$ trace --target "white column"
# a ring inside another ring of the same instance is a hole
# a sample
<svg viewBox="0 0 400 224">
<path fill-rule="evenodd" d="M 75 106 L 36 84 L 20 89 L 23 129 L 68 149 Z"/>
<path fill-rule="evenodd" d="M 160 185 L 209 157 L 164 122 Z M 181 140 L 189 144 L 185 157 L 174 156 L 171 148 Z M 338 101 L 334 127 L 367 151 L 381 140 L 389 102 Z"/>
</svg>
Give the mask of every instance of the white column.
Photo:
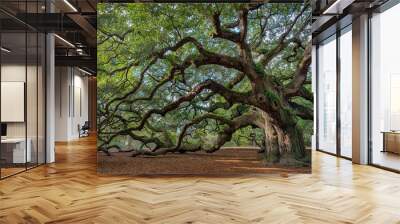
<svg viewBox="0 0 400 224">
<path fill-rule="evenodd" d="M 352 30 L 353 31 L 352 38 L 352 48 L 353 52 L 352 59 L 353 64 L 352 69 L 353 76 L 352 83 L 352 93 L 353 97 L 352 102 L 352 159 L 354 163 L 361 164 L 368 164 L 368 15 L 362 15 L 354 19 L 353 19 Z"/>
<path fill-rule="evenodd" d="M 316 83 L 317 79 L 316 75 L 317 73 L 317 66 L 316 66 L 318 62 L 315 60 L 317 60 L 316 53 L 316 47 L 317 46 L 313 45 L 312 50 L 312 89 L 314 102 L 313 105 L 314 109 L 313 110 L 313 115 L 314 119 L 313 120 L 313 132 L 314 130 L 312 137 L 312 149 L 315 150 L 316 150 L 316 132 L 317 122 L 316 120 L 317 116 L 316 111 L 317 113 L 317 96 L 316 98 L 317 92 L 317 87 Z"/>
<path fill-rule="evenodd" d="M 46 153 L 46 163 L 51 163 L 55 161 L 55 147 L 54 143 L 55 129 L 55 49 L 54 34 L 47 34 L 46 38 L 47 52 L 46 51 L 47 68 L 46 75 L 47 73 L 46 82 L 47 87 L 46 92 L 46 116 L 47 114 L 46 121 L 46 146 L 47 144 Z"/>
</svg>

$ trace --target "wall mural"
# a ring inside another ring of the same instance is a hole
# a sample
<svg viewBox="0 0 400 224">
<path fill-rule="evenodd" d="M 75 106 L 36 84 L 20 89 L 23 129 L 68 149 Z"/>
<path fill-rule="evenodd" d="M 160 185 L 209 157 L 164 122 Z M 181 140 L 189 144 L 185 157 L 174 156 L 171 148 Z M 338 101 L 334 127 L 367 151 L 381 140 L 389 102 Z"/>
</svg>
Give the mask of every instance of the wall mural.
<svg viewBox="0 0 400 224">
<path fill-rule="evenodd" d="M 311 38 L 310 34 L 311 10 L 308 4 L 249 3 L 245 4 L 207 4 L 105 3 L 98 6 L 98 172 L 108 174 L 128 174 L 132 175 L 153 174 L 214 174 L 218 175 L 279 172 L 302 173 L 310 172 L 311 162 L 310 146 L 313 122 L 313 95 L 311 91 Z"/>
</svg>

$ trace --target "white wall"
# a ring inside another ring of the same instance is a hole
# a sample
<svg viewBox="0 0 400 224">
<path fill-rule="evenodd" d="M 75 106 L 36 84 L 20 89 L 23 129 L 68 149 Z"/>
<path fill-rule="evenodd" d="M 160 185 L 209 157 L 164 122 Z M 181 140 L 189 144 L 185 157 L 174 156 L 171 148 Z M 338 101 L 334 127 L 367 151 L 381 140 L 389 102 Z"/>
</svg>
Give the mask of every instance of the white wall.
<svg viewBox="0 0 400 224">
<path fill-rule="evenodd" d="M 69 106 L 68 102 L 69 98 L 68 94 L 69 90 L 68 90 L 70 82 L 70 77 L 67 75 L 70 68 L 66 67 L 56 67 L 55 70 L 55 141 L 64 141 L 68 140 L 68 135 L 69 129 L 68 121 L 69 113 L 68 115 Z"/>
<path fill-rule="evenodd" d="M 29 86 L 36 86 L 36 80 L 30 80 L 30 74 L 36 74 L 36 67 L 32 66 L 27 66 L 19 64 L 3 64 L 1 68 L 1 82 L 26 82 L 25 78 L 27 70 L 28 74 L 28 82 Z M 7 129 L 7 133 L 9 137 L 25 137 L 25 122 L 7 122 L 8 126 Z M 27 88 L 27 106 L 36 108 L 36 88 Z M 34 124 L 28 124 L 28 127 L 32 127 L 35 125 L 36 130 L 36 121 L 37 117 L 36 113 L 28 113 L 27 116 L 29 122 L 34 122 Z M 2 110 L 6 110 L 9 108 L 2 108 Z M 30 112 L 32 110 L 26 109 Z M 29 132 L 28 135 L 29 138 Z"/>
<path fill-rule="evenodd" d="M 81 72 L 78 69 L 70 67 L 56 67 L 56 76 L 55 107 L 55 141 L 67 141 L 79 138 L 78 125 L 83 125 L 88 119 L 88 78 Z"/>
<path fill-rule="evenodd" d="M 24 65 L 14 64 L 3 64 L 1 67 L 1 81 L 12 81 L 25 82 L 25 77 L 26 71 L 25 63 Z M 25 137 L 25 122 L 7 122 L 7 136 L 10 137 Z M 7 108 L 0 108 L 3 110 L 7 110 Z"/>
<path fill-rule="evenodd" d="M 82 126 L 86 120 L 87 122 L 88 120 L 88 78 L 83 76 L 81 72 L 79 72 L 77 76 L 76 71 L 78 70 L 75 70 L 74 80 L 73 85 L 74 86 L 73 90 L 74 90 L 73 94 L 72 99 L 74 99 L 73 106 L 72 110 L 71 128 L 72 126 L 71 132 L 71 136 L 74 138 L 79 138 L 78 125 Z"/>
</svg>

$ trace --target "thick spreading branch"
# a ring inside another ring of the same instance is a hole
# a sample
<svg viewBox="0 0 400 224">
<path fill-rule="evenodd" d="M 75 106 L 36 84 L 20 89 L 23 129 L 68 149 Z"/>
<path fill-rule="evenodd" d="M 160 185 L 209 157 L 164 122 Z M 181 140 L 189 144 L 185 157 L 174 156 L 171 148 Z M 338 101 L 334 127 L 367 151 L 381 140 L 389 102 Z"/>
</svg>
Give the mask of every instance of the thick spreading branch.
<svg viewBox="0 0 400 224">
<path fill-rule="evenodd" d="M 228 40 L 229 40 L 235 43 L 239 43 L 240 41 L 240 34 L 236 32 L 231 31 L 227 29 L 224 29 L 221 24 L 220 15 L 219 13 L 214 13 L 212 19 L 213 23 L 216 32 L 213 35 L 214 38 L 222 38 Z"/>
<path fill-rule="evenodd" d="M 314 116 L 313 115 L 313 110 L 310 108 L 294 102 L 290 102 L 290 106 L 294 109 L 295 114 L 304 120 L 313 120 Z"/>
<path fill-rule="evenodd" d="M 302 9 L 300 12 L 293 20 L 290 24 L 286 31 L 282 34 L 280 36 L 278 39 L 276 46 L 269 51 L 263 55 L 262 59 L 260 60 L 261 64 L 266 65 L 286 48 L 290 42 L 297 40 L 297 38 L 296 37 L 287 39 L 287 38 L 292 31 L 295 26 L 297 22 L 302 16 L 309 6 L 307 3 Z"/>
<path fill-rule="evenodd" d="M 156 150 L 143 150 L 134 152 L 132 156 L 146 155 L 153 156 L 162 155 L 168 153 L 181 153 L 186 152 L 205 151 L 209 153 L 212 153 L 218 150 L 227 142 L 231 140 L 233 134 L 238 130 L 242 128 L 250 125 L 254 125 L 256 120 L 260 119 L 259 114 L 255 113 L 249 113 L 243 115 L 239 117 L 234 118 L 233 120 L 229 120 L 217 115 L 213 114 L 206 114 L 193 120 L 192 122 L 185 125 L 183 130 L 178 139 L 178 144 L 173 147 L 164 148 L 160 148 Z M 193 125 L 206 119 L 212 119 L 220 121 L 226 125 L 223 130 L 219 132 L 216 140 L 212 146 L 208 148 L 203 148 L 205 147 L 201 145 L 191 146 L 182 146 L 182 141 L 188 128 Z"/>
<path fill-rule="evenodd" d="M 311 64 L 311 44 L 309 44 L 306 48 L 304 52 L 302 60 L 300 61 L 294 74 L 293 78 L 290 83 L 286 86 L 285 91 L 285 95 L 289 97 L 293 96 L 298 94 L 300 90 L 303 86 L 305 81 L 306 81 L 309 68 Z"/>
</svg>

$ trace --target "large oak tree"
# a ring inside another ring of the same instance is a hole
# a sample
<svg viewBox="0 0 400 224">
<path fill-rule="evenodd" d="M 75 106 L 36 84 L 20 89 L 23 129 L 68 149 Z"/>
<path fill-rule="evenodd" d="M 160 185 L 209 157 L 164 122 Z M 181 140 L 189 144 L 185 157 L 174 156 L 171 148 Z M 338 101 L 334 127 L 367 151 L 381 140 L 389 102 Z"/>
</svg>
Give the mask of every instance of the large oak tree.
<svg viewBox="0 0 400 224">
<path fill-rule="evenodd" d="M 310 26 L 310 12 L 308 4 L 265 4 L 100 4 L 98 22 L 98 87 L 98 122 L 99 150 L 108 153 L 112 148 L 124 151 L 132 151 L 132 155 L 158 155 L 168 153 L 180 153 L 198 151 L 215 152 L 232 139 L 234 135 L 244 129 L 253 128 L 257 134 L 256 141 L 265 153 L 268 163 L 309 163 L 309 155 L 306 151 L 304 142 L 303 131 L 299 126 L 299 122 L 313 119 L 309 71 L 311 61 Z"/>
</svg>

